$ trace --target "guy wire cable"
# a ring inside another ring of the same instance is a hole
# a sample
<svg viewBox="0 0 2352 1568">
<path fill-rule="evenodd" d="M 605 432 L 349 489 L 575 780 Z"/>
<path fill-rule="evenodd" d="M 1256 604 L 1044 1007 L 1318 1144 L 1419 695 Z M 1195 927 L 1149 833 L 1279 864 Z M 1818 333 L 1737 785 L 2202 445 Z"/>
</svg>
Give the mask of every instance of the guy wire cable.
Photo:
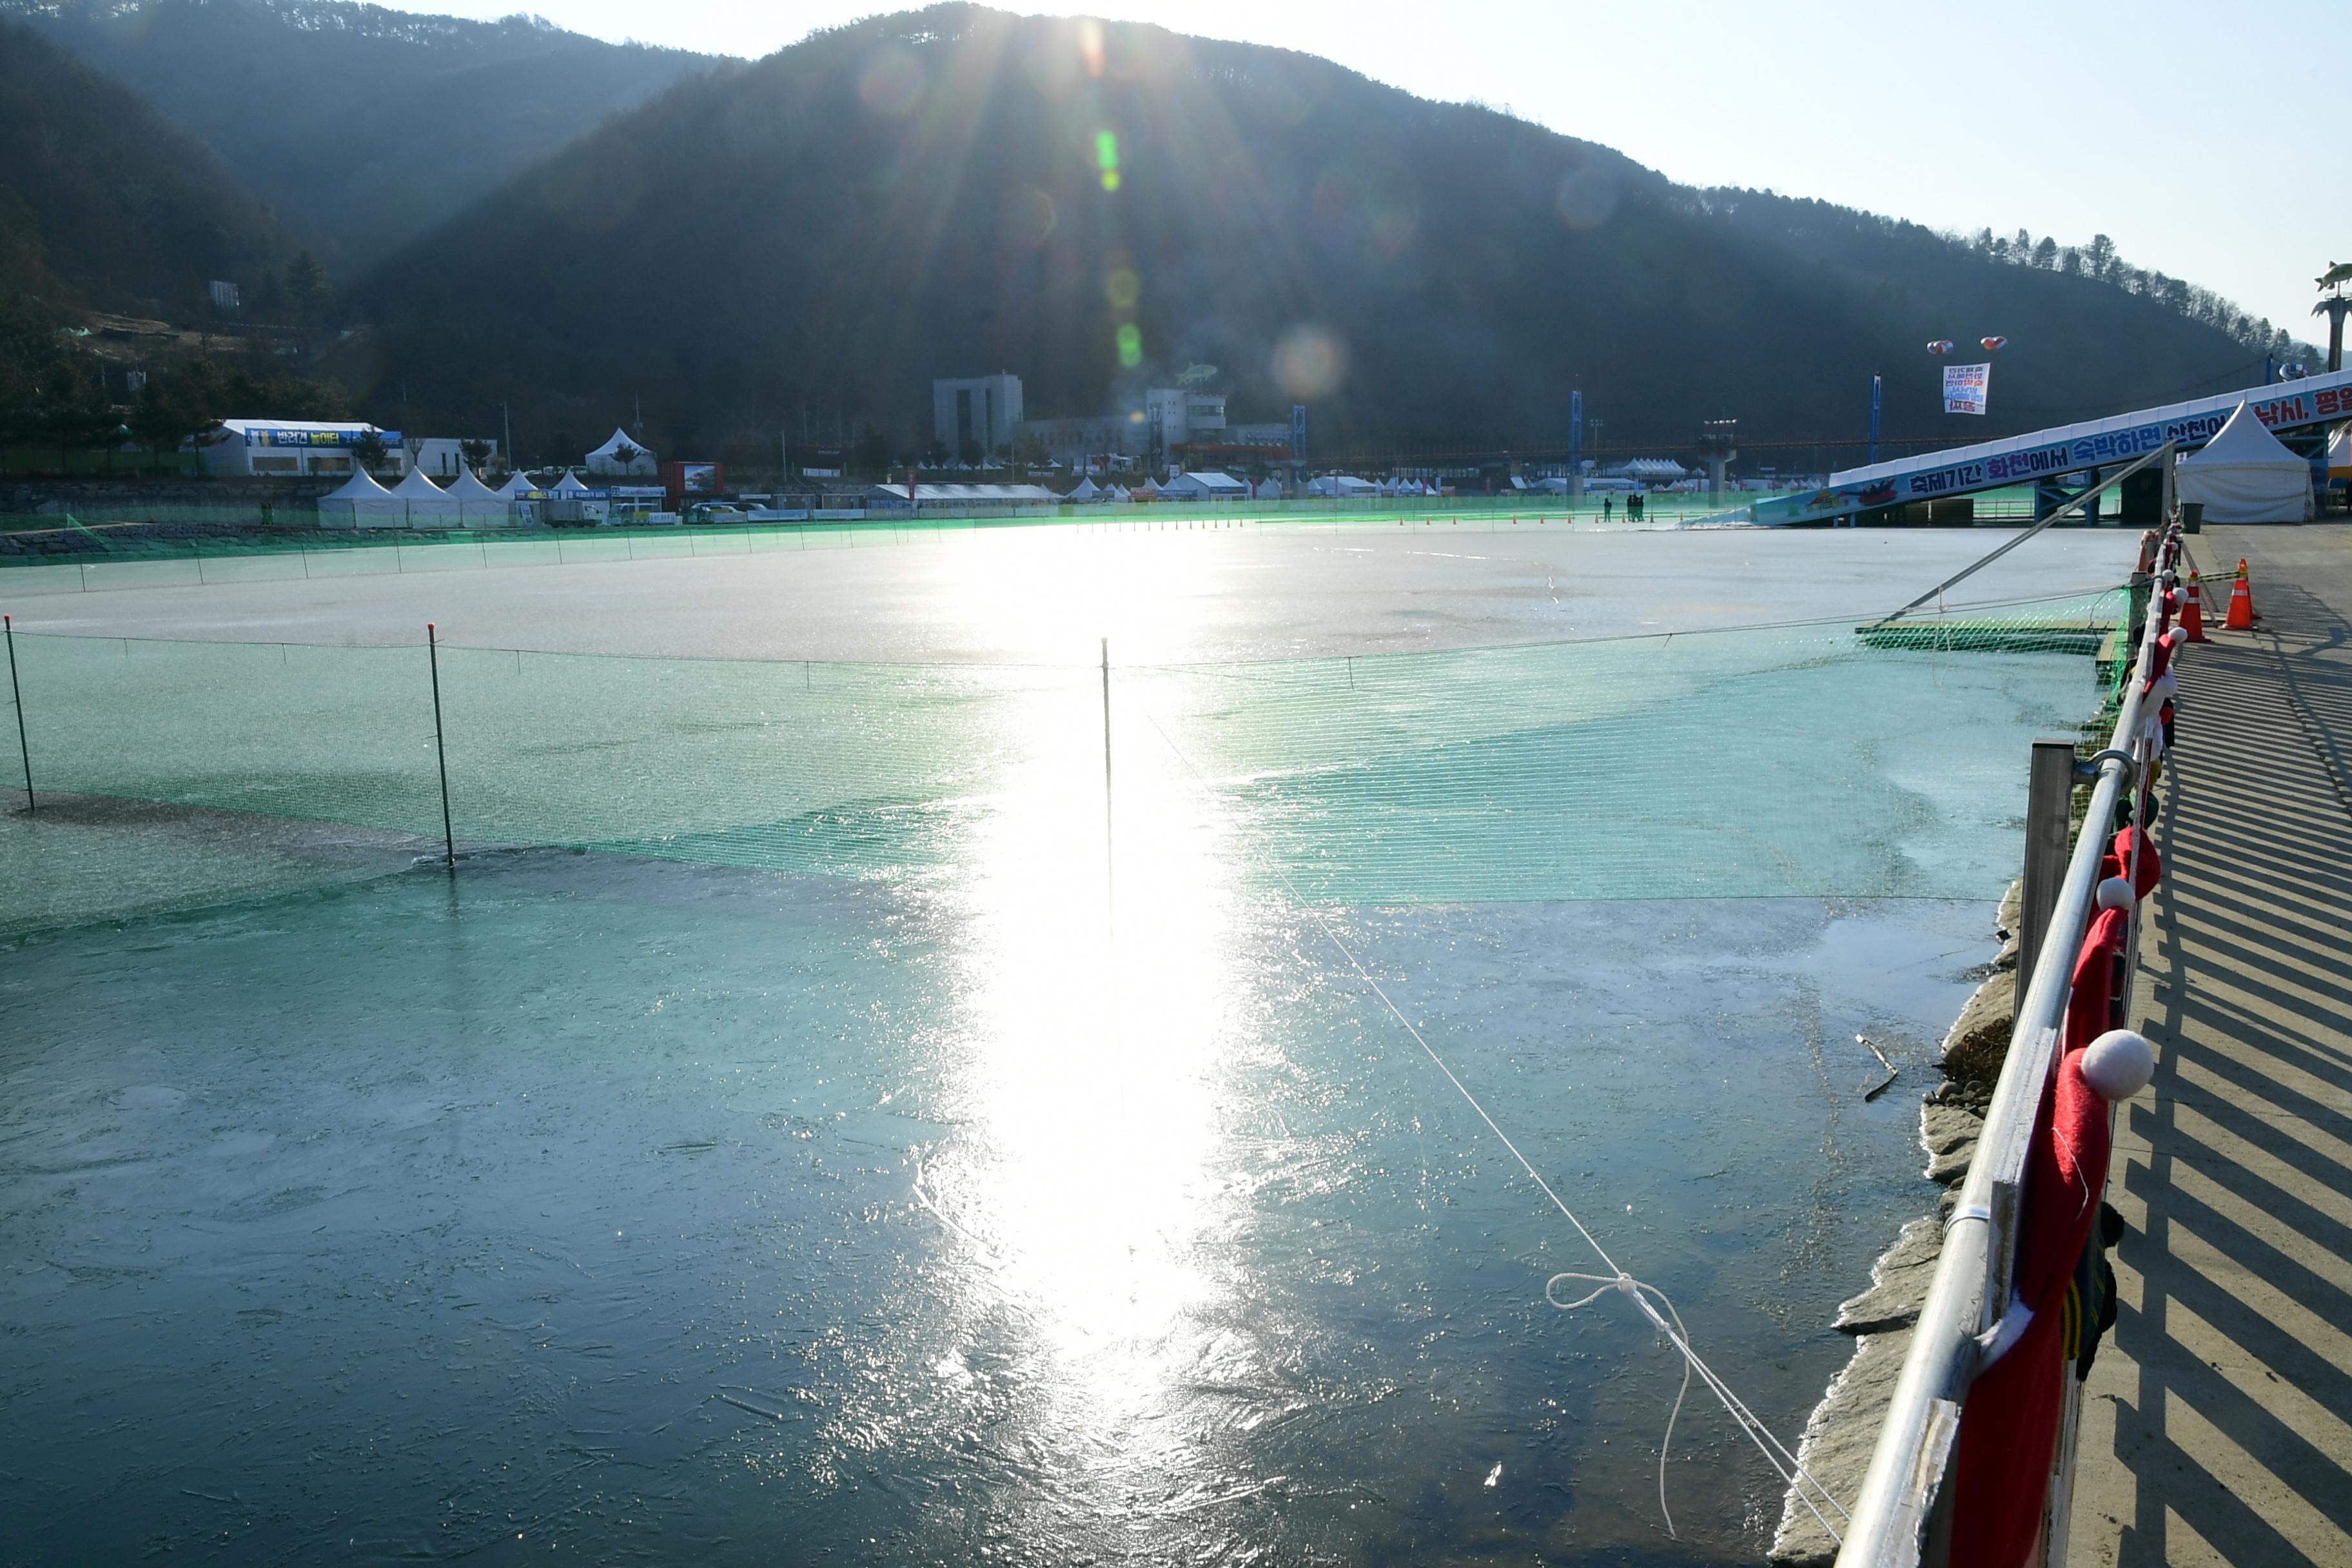
<svg viewBox="0 0 2352 1568">
<path fill-rule="evenodd" d="M 1672 1430 L 1695 1371 L 1776 1473 L 1835 1542 L 1842 1543 L 1843 1535 L 1813 1500 L 1812 1491 L 1843 1521 L 1851 1518 L 1824 1485 L 1813 1477 L 1692 1346 L 1678 1313 L 1664 1291 L 1626 1273 L 1382 987 L 1321 912 L 1305 900 L 1277 861 L 1269 861 L 1295 907 L 1307 914 L 1349 965 L 1611 1272 L 1606 1276 L 1565 1272 L 1552 1276 L 1544 1288 L 1547 1300 L 1563 1310 L 1584 1305 L 1612 1288 L 1627 1296 L 1686 1361 L 1684 1380 L 1669 1418 L 1659 1462 L 1660 1501 L 1671 1538 L 1680 1539 L 1665 1502 L 1665 1474 Z M 1169 735 L 1147 705 L 1140 710 L 1169 750 L 1201 785 L 1210 781 Z M 1575 1301 L 1561 1302 L 1551 1291 L 1560 1279 L 1598 1282 L 1595 1290 Z M 1652 1296 L 1666 1305 L 1667 1316 L 1662 1316 L 1647 1299 Z"/>
</svg>

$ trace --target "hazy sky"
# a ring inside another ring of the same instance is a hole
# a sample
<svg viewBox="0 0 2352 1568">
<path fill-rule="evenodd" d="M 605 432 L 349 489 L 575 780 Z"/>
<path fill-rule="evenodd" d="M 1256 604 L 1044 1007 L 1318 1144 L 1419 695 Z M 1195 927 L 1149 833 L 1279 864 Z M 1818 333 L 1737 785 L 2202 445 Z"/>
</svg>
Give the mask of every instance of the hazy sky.
<svg viewBox="0 0 2352 1568">
<path fill-rule="evenodd" d="M 2306 340 L 2321 330 L 2308 313 L 2324 263 L 2352 258 L 2352 226 L 2320 127 L 2330 119 L 2347 0 L 2276 0 L 2243 8 L 2174 0 L 1982 0 L 1947 5 L 1915 0 L 1651 0 L 1599 6 L 1569 0 L 1110 0 L 1096 5 L 1005 7 L 1152 20 L 1178 30 L 1310 51 L 1433 100 L 1480 99 L 1562 132 L 1610 145 L 1685 184 L 1747 185 L 1828 199 L 1951 229 L 2030 230 L 2076 244 L 2104 231 L 2130 262 L 2203 283 Z M 537 0 L 536 8 L 559 25 L 595 36 L 754 57 L 798 40 L 812 29 L 895 8 L 885 0 Z M 489 17 L 515 10 L 509 0 L 411 0 L 404 9 Z"/>
</svg>

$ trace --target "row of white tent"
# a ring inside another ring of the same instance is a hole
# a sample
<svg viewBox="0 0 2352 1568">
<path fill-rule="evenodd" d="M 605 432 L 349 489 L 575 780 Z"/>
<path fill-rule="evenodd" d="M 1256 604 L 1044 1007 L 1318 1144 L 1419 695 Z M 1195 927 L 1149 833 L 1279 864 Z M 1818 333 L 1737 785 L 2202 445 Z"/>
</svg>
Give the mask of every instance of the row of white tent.
<svg viewBox="0 0 2352 1568">
<path fill-rule="evenodd" d="M 1370 481 L 1349 475 L 1324 475 L 1307 482 L 1305 493 L 1313 498 L 1423 497 L 1441 494 L 1439 489 L 1426 480 L 1392 479 L 1383 481 Z"/>
<path fill-rule="evenodd" d="M 568 469 L 555 485 L 541 487 L 519 471 L 495 489 L 465 470 L 445 489 L 418 469 L 412 469 L 395 485 L 387 489 L 362 468 L 341 486 L 318 502 L 322 527 L 407 526 L 419 520 L 447 520 L 494 526 L 525 521 L 517 512 L 518 502 L 541 498 L 579 499 L 596 493 Z"/>
<path fill-rule="evenodd" d="M 1280 499 L 1283 493 L 1279 481 L 1271 479 L 1253 483 L 1221 474 L 1183 474 L 1163 485 L 1150 477 L 1131 489 L 1116 484 L 1098 484 L 1089 476 L 1060 499 L 1078 504 L 1153 500 L 1167 497 L 1181 500 Z M 1418 479 L 1368 480 L 1343 475 L 1327 475 L 1308 481 L 1303 493 L 1312 498 L 1423 497 L 1442 494 L 1435 485 Z"/>
</svg>

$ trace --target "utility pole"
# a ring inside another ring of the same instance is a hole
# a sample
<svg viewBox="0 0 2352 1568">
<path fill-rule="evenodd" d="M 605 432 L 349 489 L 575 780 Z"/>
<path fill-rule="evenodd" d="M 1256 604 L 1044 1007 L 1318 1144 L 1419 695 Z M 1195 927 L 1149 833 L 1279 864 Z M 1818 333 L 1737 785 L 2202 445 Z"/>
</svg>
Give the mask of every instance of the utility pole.
<svg viewBox="0 0 2352 1568">
<path fill-rule="evenodd" d="M 1872 376 L 1867 465 L 1875 465 L 1878 460 L 1878 448 L 1881 432 L 1882 377 L 1876 374 Z"/>
<path fill-rule="evenodd" d="M 1581 468 L 1582 439 L 1584 420 L 1581 389 L 1571 390 L 1570 403 L 1569 456 L 1566 496 L 1571 501 L 1581 499 L 1584 492 Z"/>
</svg>

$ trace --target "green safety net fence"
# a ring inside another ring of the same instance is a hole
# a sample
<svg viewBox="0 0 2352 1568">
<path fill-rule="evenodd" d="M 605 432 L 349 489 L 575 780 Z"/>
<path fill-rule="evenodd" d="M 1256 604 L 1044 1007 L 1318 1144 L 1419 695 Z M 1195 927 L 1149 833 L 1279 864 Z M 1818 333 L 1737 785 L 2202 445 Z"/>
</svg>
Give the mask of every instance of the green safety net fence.
<svg viewBox="0 0 2352 1568">
<path fill-rule="evenodd" d="M 1413 529 L 1504 533 L 1516 529 L 1661 530 L 1696 524 L 1701 511 L 1654 510 L 1643 523 L 1603 522 L 1597 511 L 1509 511 L 1493 508 L 1402 512 L 1305 507 L 1287 512 L 1151 508 L 1005 516 L 886 515 L 856 520 L 713 527 L 672 526 L 430 531 L 298 529 L 180 539 L 150 537 L 79 520 L 70 525 L 51 521 L 37 535 L 54 548 L 0 553 L 0 580 L 11 594 L 100 592 L 131 588 L 184 586 L 860 549 L 925 543 L 1006 528 L 1057 528 L 1087 531 L 1129 532 L 1265 529 Z"/>
<path fill-rule="evenodd" d="M 1428 653 L 1099 668 L 645 658 L 441 647 L 438 668 L 451 824 L 460 846 L 572 847 L 835 877 L 953 884 L 1008 853 L 1114 868 L 1181 843 L 1269 889 L 1349 904 L 1774 895 L 1996 897 L 2014 873 L 2029 742 L 2074 727 L 2100 703 L 2090 653 L 2124 608 L 2121 593 L 1988 607 L 1944 617 L 1944 641 L 1893 643 L 1846 622 Z M 16 635 L 16 647 L 34 780 L 37 789 L 440 837 L 443 819 L 428 650 Z"/>
</svg>

